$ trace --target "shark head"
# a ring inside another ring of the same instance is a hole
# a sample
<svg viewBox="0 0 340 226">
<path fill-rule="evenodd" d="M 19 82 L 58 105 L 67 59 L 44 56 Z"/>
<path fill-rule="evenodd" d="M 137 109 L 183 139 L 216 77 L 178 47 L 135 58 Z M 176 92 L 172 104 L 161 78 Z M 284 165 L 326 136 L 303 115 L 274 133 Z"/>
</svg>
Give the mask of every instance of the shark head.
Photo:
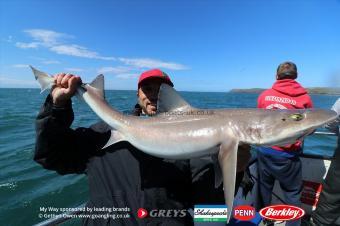
<svg viewBox="0 0 340 226">
<path fill-rule="evenodd" d="M 336 112 L 331 110 L 317 109 L 301 109 L 299 110 L 262 110 L 251 115 L 252 119 L 251 122 L 243 132 L 247 134 L 243 135 L 245 142 L 266 146 L 277 145 L 285 145 L 293 143 L 312 133 L 316 128 L 334 120 L 337 116 Z"/>
</svg>

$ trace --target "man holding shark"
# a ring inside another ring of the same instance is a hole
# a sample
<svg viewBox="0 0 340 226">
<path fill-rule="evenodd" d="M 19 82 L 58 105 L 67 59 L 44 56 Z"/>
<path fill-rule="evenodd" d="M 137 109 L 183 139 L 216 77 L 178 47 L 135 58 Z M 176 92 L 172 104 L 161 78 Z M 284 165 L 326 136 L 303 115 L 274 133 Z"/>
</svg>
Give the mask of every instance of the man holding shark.
<svg viewBox="0 0 340 226">
<path fill-rule="evenodd" d="M 91 201 L 88 205 L 97 206 L 102 204 L 118 206 L 125 205 L 131 206 L 133 212 L 142 204 L 148 206 L 164 206 L 165 209 L 184 208 L 191 206 L 192 182 L 188 164 L 178 164 L 175 160 L 192 159 L 196 157 L 213 156 L 215 169 L 215 186 L 218 187 L 223 181 L 223 190 L 225 202 L 228 208 L 226 219 L 228 223 L 231 216 L 234 196 L 237 166 L 237 156 L 240 145 L 258 145 L 263 146 L 284 145 L 292 143 L 311 133 L 318 127 L 335 119 L 336 115 L 335 111 L 320 109 L 298 110 L 284 110 L 278 111 L 258 109 L 198 109 L 188 104 L 173 87 L 165 82 L 161 83 L 157 98 L 157 115 L 153 117 L 136 117 L 123 114 L 110 106 L 105 99 L 104 92 L 104 76 L 100 75 L 89 84 L 81 83 L 78 77 L 68 81 L 74 76 L 62 74 L 54 78 L 30 66 L 43 91 L 54 86 L 52 93 L 47 99 L 37 119 L 37 141 L 35 159 L 47 168 L 56 170 L 60 173 L 80 173 L 86 170 L 89 180 L 91 197 L 97 201 Z M 75 94 L 89 106 L 105 123 L 94 126 L 90 129 L 80 128 L 75 130 L 69 129 L 73 119 L 70 97 L 75 93 L 71 89 L 76 89 Z M 178 220 L 180 225 L 192 222 L 188 214 L 186 218 L 166 220 L 159 219 L 163 225 L 175 225 Z M 120 219 L 119 224 L 129 224 L 144 223 L 132 218 L 127 221 Z M 163 161 L 163 159 L 173 159 L 170 161 Z M 68 97 L 62 99 L 60 95 Z"/>
<path fill-rule="evenodd" d="M 39 114 L 36 121 L 37 135 L 36 151 L 33 159 L 48 169 L 54 170 L 61 174 L 78 173 L 87 173 L 90 190 L 90 201 L 87 205 L 91 207 L 130 207 L 132 216 L 128 219 L 85 219 L 83 223 L 87 225 L 101 225 L 105 224 L 120 225 L 152 224 L 171 225 L 193 225 L 192 219 L 188 213 L 183 217 L 153 218 L 138 219 L 136 215 L 139 208 L 166 210 L 187 210 L 197 203 L 218 204 L 224 204 L 224 198 L 222 186 L 215 187 L 214 165 L 210 158 L 204 158 L 188 160 L 170 160 L 154 157 L 144 153 L 126 141 L 119 142 L 99 151 L 107 142 L 112 135 L 110 128 L 106 123 L 98 123 L 89 128 L 78 128 L 74 130 L 70 128 L 74 117 L 71 102 L 72 97 L 81 83 L 81 77 L 63 73 L 54 76 L 54 86 Z M 160 70 L 154 69 L 141 74 L 138 83 L 138 89 L 137 93 L 138 103 L 135 108 L 134 115 L 139 116 L 154 116 L 157 112 L 158 94 L 161 84 L 165 83 L 172 87 L 173 84 L 169 76 Z M 247 165 L 250 155 L 249 146 L 243 145 L 239 147 L 237 168 L 238 174 L 236 186 L 240 183 L 243 171 Z"/>
</svg>

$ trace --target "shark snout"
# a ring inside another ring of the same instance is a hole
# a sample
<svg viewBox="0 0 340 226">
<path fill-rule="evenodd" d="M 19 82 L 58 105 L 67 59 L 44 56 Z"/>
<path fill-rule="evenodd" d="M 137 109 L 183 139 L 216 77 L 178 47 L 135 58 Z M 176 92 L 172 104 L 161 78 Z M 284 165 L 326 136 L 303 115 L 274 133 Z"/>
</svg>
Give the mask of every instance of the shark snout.
<svg viewBox="0 0 340 226">
<path fill-rule="evenodd" d="M 303 113 L 303 118 L 304 118 L 301 122 L 300 128 L 300 132 L 297 133 L 295 137 L 296 140 L 302 140 L 303 138 L 304 137 L 314 133 L 317 128 L 322 126 L 336 119 L 337 118 L 337 114 L 335 111 L 323 109 L 312 109 Z"/>
<path fill-rule="evenodd" d="M 313 128 L 311 129 L 314 129 L 318 127 L 333 121 L 334 120 L 338 117 L 337 113 L 335 111 L 326 109 L 313 109 L 311 110 L 306 112 L 305 115 L 306 120 L 306 124 L 310 123 Z"/>
<path fill-rule="evenodd" d="M 306 136 L 312 134 L 317 128 L 322 126 L 336 119 L 337 115 L 335 111 L 323 109 L 305 109 L 303 110 L 295 110 L 283 111 L 283 115 L 281 117 L 278 121 L 279 123 L 271 126 L 271 133 L 264 133 L 262 137 L 258 143 L 267 145 L 285 145 L 294 143 L 298 140 L 302 140 Z M 262 130 L 265 132 L 268 130 Z M 273 136 L 274 133 L 277 136 Z"/>
</svg>

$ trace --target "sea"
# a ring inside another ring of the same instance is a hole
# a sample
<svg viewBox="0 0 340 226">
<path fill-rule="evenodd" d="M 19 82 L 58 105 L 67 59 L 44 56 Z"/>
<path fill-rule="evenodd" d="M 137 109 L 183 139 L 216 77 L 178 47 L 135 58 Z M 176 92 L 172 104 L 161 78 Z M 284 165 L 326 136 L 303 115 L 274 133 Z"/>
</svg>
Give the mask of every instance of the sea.
<svg viewBox="0 0 340 226">
<path fill-rule="evenodd" d="M 43 209 L 50 207 L 58 208 L 77 207 L 88 200 L 88 188 L 86 176 L 73 174 L 61 176 L 55 172 L 44 169 L 37 163 L 33 161 L 35 138 L 35 119 L 44 101 L 47 94 L 41 94 L 39 89 L 3 89 L 0 92 L 0 217 L 0 225 L 32 225 L 44 221 Z M 258 94 L 218 92 L 179 92 L 191 105 L 200 108 L 255 108 Z M 336 145 L 336 136 L 312 135 L 305 139 L 305 152 L 320 155 L 332 156 Z M 129 112 L 136 103 L 136 91 L 107 90 L 106 99 L 112 106 L 120 111 Z M 75 118 L 71 128 L 88 127 L 99 120 L 98 118 L 85 103 L 73 97 L 73 106 Z M 325 95 L 311 95 L 316 108 L 329 109 L 339 96 Z M 61 225 L 78 225 L 80 220 L 74 219 Z"/>
</svg>

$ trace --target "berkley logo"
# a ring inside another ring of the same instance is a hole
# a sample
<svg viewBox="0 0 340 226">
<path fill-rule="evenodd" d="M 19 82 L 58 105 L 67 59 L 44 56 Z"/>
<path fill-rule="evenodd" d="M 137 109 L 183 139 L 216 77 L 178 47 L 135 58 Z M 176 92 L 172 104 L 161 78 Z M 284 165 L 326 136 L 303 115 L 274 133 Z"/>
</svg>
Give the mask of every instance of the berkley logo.
<svg viewBox="0 0 340 226">
<path fill-rule="evenodd" d="M 238 206 L 234 208 L 234 217 L 235 219 L 243 221 L 247 221 L 252 220 L 255 216 L 255 208 L 251 206 L 245 205 L 241 205 L 243 206 Z"/>
<path fill-rule="evenodd" d="M 292 220 L 296 220 L 304 216 L 305 212 L 304 210 L 298 207 L 289 205 L 273 205 L 264 208 L 259 211 L 260 215 L 264 218 L 271 220 L 284 221 Z"/>
</svg>

